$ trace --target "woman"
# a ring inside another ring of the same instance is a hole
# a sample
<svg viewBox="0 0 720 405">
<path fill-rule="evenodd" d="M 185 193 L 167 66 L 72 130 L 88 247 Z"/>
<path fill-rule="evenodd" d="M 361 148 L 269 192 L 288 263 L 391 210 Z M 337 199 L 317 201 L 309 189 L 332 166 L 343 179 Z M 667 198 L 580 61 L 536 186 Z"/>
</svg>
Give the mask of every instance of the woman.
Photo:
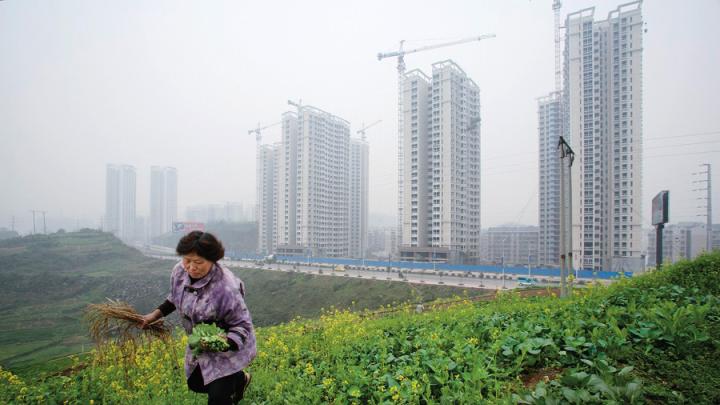
<svg viewBox="0 0 720 405">
<path fill-rule="evenodd" d="M 188 387 L 194 391 L 208 394 L 208 404 L 233 404 L 242 399 L 244 392 L 250 381 L 250 374 L 243 371 L 256 356 L 256 342 L 250 314 L 244 302 L 244 284 L 227 269 L 216 263 L 224 257 L 224 249 L 220 241 L 212 234 L 199 231 L 193 231 L 180 239 L 175 252 L 183 258 L 173 269 L 171 280 L 171 290 L 165 302 L 152 312 L 144 316 L 141 326 L 144 327 L 178 309 L 184 329 L 188 334 L 192 333 L 193 327 L 200 323 L 214 323 L 219 327 L 226 331 L 226 338 L 230 348 L 224 352 L 204 352 L 195 357 L 187 346 L 185 356 L 185 370 Z"/>
</svg>

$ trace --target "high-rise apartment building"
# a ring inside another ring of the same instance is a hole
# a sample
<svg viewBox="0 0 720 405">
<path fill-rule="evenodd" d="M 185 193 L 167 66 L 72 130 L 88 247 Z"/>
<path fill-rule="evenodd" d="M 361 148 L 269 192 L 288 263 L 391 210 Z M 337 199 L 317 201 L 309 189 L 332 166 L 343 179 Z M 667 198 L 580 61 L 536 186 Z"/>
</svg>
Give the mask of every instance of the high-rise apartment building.
<svg viewBox="0 0 720 405">
<path fill-rule="evenodd" d="M 349 253 L 349 175 L 348 164 L 350 148 L 350 124 L 343 119 L 311 106 L 298 107 L 297 120 L 297 149 L 294 157 L 291 148 L 289 158 L 297 162 L 294 182 L 296 205 L 286 207 L 285 211 L 295 208 L 295 244 L 310 250 L 313 256 L 347 257 Z M 287 235 L 279 234 L 278 240 L 289 239 Z M 283 123 L 289 124 L 292 118 L 287 116 Z M 282 179 L 281 183 L 288 182 L 292 183 L 293 179 Z M 285 162 L 285 168 L 292 167 L 290 162 Z M 292 190 L 292 186 L 288 186 L 288 191 Z M 290 225 L 288 230 L 294 226 Z"/>
<path fill-rule="evenodd" d="M 691 222 L 682 222 L 677 224 L 670 224 L 665 226 L 663 230 L 663 263 L 666 264 L 674 263 L 683 259 L 693 259 L 707 251 L 707 226 L 705 223 Z M 654 229 L 646 233 L 647 237 L 647 265 L 652 267 L 656 265 L 656 231 Z M 711 233 L 711 245 L 712 249 L 720 249 L 720 226 L 713 225 Z"/>
<path fill-rule="evenodd" d="M 501 226 L 487 229 L 488 247 L 487 259 L 492 262 L 499 264 L 514 265 L 527 265 L 536 266 L 538 263 L 538 227 L 530 226 Z"/>
<path fill-rule="evenodd" d="M 300 136 L 298 115 L 294 112 L 287 112 L 282 115 L 282 141 L 279 145 L 278 169 L 277 198 L 276 208 L 278 213 L 277 232 L 277 244 L 284 247 L 295 247 L 297 252 L 309 253 L 307 249 L 297 245 L 297 201 L 298 167 L 301 163 L 297 160 Z"/>
<path fill-rule="evenodd" d="M 258 235 L 258 252 L 262 254 L 268 254 L 274 252 L 277 245 L 275 227 L 276 229 L 276 215 L 277 211 L 276 196 L 278 145 L 259 145 L 257 152 L 257 171 L 256 176 L 258 208 L 257 213 Z"/>
<path fill-rule="evenodd" d="M 368 248 L 368 164 L 369 150 L 367 142 L 362 139 L 350 139 L 350 151 L 348 164 L 349 174 L 349 195 L 348 202 L 349 228 L 348 232 L 349 240 L 349 257 L 363 257 L 367 254 Z"/>
<path fill-rule="evenodd" d="M 272 147 L 262 146 L 259 152 L 258 165 L 258 223 L 261 240 L 259 251 L 318 256 L 343 257 L 362 257 L 367 251 L 368 149 L 366 141 L 350 139 L 350 124 L 343 119 L 311 106 L 299 106 L 296 112 L 288 112 L 282 115 L 282 142 Z"/>
<path fill-rule="evenodd" d="M 223 204 L 204 204 L 188 206 L 185 211 L 185 220 L 195 222 L 207 223 L 216 222 L 226 222 L 233 223 L 255 221 L 254 214 L 254 208 L 247 208 L 243 203 L 237 202 L 227 202 Z"/>
<path fill-rule="evenodd" d="M 402 260 L 437 261 L 453 261 L 476 260 L 479 254 L 480 246 L 480 113 L 479 88 L 456 63 L 448 60 L 432 64 L 432 78 L 417 69 L 409 72 L 405 75 L 403 100 L 404 162 L 399 170 L 403 170 L 402 225 L 400 255 Z"/>
<path fill-rule="evenodd" d="M 152 238 L 172 231 L 172 225 L 177 219 L 178 214 L 177 197 L 177 170 L 172 167 L 151 166 L 150 196 L 150 237 Z"/>
<path fill-rule="evenodd" d="M 575 268 L 618 271 L 631 271 L 641 268 L 642 232 L 642 193 L 642 48 L 643 25 L 640 0 L 619 6 L 608 14 L 607 20 L 594 20 L 594 8 L 587 8 L 567 15 L 566 22 L 563 101 L 566 107 L 565 135 L 577 156 L 572 171 L 572 231 L 574 264 Z"/>
<path fill-rule="evenodd" d="M 397 227 L 381 227 L 379 228 L 370 228 L 368 232 L 368 250 L 370 257 L 385 259 L 390 259 L 397 244 Z"/>
<path fill-rule="evenodd" d="M 129 242 L 135 238 L 136 206 L 136 171 L 133 166 L 108 164 L 106 168 L 106 201 L 104 225 L 104 230 L 111 232 L 124 241 Z"/>
<path fill-rule="evenodd" d="M 539 208 L 538 213 L 539 235 L 538 258 L 540 265 L 559 265 L 560 246 L 560 162 L 558 148 L 559 138 L 562 134 L 562 102 L 561 93 L 555 92 L 547 96 L 540 98 L 538 102 L 539 163 Z"/>
</svg>

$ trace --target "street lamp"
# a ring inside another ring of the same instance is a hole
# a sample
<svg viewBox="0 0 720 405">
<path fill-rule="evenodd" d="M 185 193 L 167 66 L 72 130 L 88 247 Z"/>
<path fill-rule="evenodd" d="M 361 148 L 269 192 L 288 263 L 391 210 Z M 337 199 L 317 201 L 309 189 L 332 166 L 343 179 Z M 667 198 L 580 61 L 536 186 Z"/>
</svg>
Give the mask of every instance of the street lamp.
<svg viewBox="0 0 720 405">
<path fill-rule="evenodd" d="M 528 278 L 531 278 L 531 256 L 532 255 L 528 254 Z"/>
<path fill-rule="evenodd" d="M 506 289 L 505 270 L 504 252 L 504 250 L 501 258 L 502 272 L 502 289 Z"/>
<path fill-rule="evenodd" d="M 431 256 L 431 260 L 433 264 L 433 271 L 437 272 L 436 271 L 436 258 L 435 245 L 433 242 Z"/>
<path fill-rule="evenodd" d="M 502 269 L 502 289 L 506 289 L 505 266 L 505 262 L 504 258 L 505 254 L 504 255 L 505 247 L 505 242 L 509 239 L 509 235 L 503 239 L 501 243 L 502 253 L 501 259 Z"/>
</svg>

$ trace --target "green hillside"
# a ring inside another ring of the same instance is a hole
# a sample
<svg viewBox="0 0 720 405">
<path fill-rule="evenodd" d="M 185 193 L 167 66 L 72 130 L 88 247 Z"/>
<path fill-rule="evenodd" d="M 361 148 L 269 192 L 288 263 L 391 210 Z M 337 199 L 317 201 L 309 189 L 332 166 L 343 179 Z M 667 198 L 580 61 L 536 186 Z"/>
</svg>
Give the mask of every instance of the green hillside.
<svg viewBox="0 0 720 405">
<path fill-rule="evenodd" d="M 205 231 L 212 233 L 223 241 L 226 251 L 243 252 L 255 252 L 257 245 L 257 226 L 255 222 L 228 222 L 219 221 L 206 223 Z M 154 238 L 153 243 L 173 248 L 177 245 L 178 234 L 174 233 L 168 233 Z"/>
<path fill-rule="evenodd" d="M 37 371 L 38 367 L 50 370 L 65 366 L 66 362 L 47 362 L 47 360 L 86 350 L 91 346 L 85 326 L 81 322 L 82 312 L 87 304 L 101 302 L 108 298 L 127 301 L 142 313 L 150 311 L 164 300 L 168 292 L 170 271 L 175 262 L 146 258 L 138 251 L 123 244 L 110 234 L 86 230 L 79 232 L 31 236 L 0 241 L 0 283 L 3 287 L 0 303 L 0 366 L 22 373 Z M 247 302 L 256 324 L 262 326 L 273 325 L 299 317 L 318 317 L 322 308 L 336 307 L 361 309 L 418 299 L 426 300 L 456 295 L 484 293 L 480 290 L 465 290 L 456 288 L 424 286 L 414 287 L 401 283 L 378 282 L 253 270 L 237 270 L 237 274 L 246 284 Z M 174 314 L 169 321 L 178 322 Z"/>
<path fill-rule="evenodd" d="M 167 283 L 167 267 L 163 261 L 144 258 L 137 251 L 121 244 L 113 235 L 89 231 L 47 235 L 38 235 L 0 241 L 0 283 L 3 287 L 3 292 L 0 296 L 0 324 L 5 326 L 0 330 L 0 364 L 4 367 L 21 367 L 36 364 L 57 356 L 80 351 L 87 348 L 89 343 L 85 329 L 80 320 L 83 309 L 88 303 L 104 301 L 107 296 L 133 301 L 136 305 L 148 307 L 147 302 L 143 303 L 141 297 L 152 293 L 152 288 L 138 290 L 136 285 L 140 279 L 149 286 L 158 286 L 156 295 L 160 293 L 160 286 Z"/>
<path fill-rule="evenodd" d="M 294 321 L 278 326 L 258 329 L 258 357 L 249 370 L 254 376 L 245 402 L 259 404 L 369 403 L 444 404 L 520 403 L 541 404 L 641 404 L 720 404 L 720 251 L 644 276 L 619 282 L 609 287 L 596 286 L 576 291 L 568 298 L 547 297 L 521 298 L 511 292 L 492 302 L 463 302 L 417 314 L 408 306 L 396 307 L 397 311 L 381 315 L 365 312 L 333 311 L 313 320 Z M 91 400 L 101 403 L 186 404 L 204 403 L 204 397 L 187 391 L 182 373 L 181 353 L 187 338 L 181 335 L 170 344 L 155 342 L 121 361 L 118 346 L 93 356 L 92 362 L 77 363 L 67 376 L 23 380 L 7 372 L 0 372 L 0 401 L 22 403 L 51 402 L 87 403 Z"/>
</svg>

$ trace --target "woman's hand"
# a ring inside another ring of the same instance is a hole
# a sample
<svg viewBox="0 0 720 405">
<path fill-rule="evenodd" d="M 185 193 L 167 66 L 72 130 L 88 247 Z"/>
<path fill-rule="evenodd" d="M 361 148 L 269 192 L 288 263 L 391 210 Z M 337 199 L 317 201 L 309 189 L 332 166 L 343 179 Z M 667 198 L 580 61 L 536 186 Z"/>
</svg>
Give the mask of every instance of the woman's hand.
<svg viewBox="0 0 720 405">
<path fill-rule="evenodd" d="M 147 314 L 142 316 L 142 320 L 139 323 L 139 327 L 142 329 L 146 329 L 150 326 L 149 325 L 158 320 L 162 317 L 162 312 L 158 309 L 156 309 L 150 313 Z"/>
</svg>

